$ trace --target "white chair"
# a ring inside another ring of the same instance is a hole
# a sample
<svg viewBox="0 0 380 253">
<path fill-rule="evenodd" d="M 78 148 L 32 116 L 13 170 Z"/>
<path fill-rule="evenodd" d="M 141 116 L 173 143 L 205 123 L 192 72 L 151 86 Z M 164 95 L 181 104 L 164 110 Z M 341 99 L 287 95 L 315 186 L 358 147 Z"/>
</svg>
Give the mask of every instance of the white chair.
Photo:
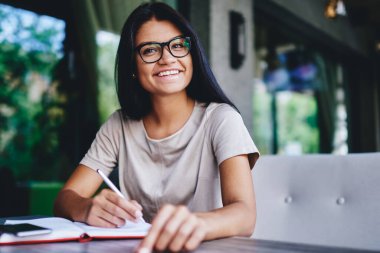
<svg viewBox="0 0 380 253">
<path fill-rule="evenodd" d="M 314 155 L 290 156 L 262 156 L 258 161 L 252 172 L 256 194 L 257 212 L 257 221 L 253 238 L 260 239 L 321 245 L 376 250 L 380 250 L 380 153 L 364 153 L 341 156 L 324 154 Z"/>
</svg>

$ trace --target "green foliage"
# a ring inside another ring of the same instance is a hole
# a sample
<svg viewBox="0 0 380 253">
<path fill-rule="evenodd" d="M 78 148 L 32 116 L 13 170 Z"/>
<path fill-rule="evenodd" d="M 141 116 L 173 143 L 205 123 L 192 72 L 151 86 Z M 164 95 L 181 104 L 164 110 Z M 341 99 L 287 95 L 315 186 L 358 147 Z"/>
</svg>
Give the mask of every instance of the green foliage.
<svg viewBox="0 0 380 253">
<path fill-rule="evenodd" d="M 11 169 L 18 180 L 27 180 L 32 179 L 43 180 L 56 179 L 59 159 L 60 161 L 58 146 L 58 129 L 64 118 L 62 107 L 65 99 L 58 91 L 59 84 L 52 79 L 52 74 L 56 65 L 61 57 L 57 49 L 57 37 L 61 37 L 62 31 L 59 27 L 46 25 L 46 17 L 42 18 L 28 13 L 24 14 L 4 5 L 0 5 L 0 167 L 5 167 Z"/>
<path fill-rule="evenodd" d="M 114 78 L 114 72 L 115 60 L 119 38 L 120 37 L 106 32 L 99 32 L 97 36 L 98 37 L 97 58 L 97 63 L 99 76 L 98 81 L 98 88 L 99 92 L 98 99 L 98 105 L 100 117 L 101 122 L 104 122 L 119 106 L 116 92 L 116 88 Z"/>
<path fill-rule="evenodd" d="M 296 143 L 302 147 L 302 153 L 319 153 L 319 135 L 317 121 L 317 104 L 313 94 L 303 94 L 291 92 L 285 92 L 280 95 L 277 104 L 279 132 L 279 153 L 285 152 L 285 150 L 289 144 Z"/>
<path fill-rule="evenodd" d="M 290 150 L 289 147 L 301 148 L 300 153 L 319 153 L 319 133 L 317 121 L 317 103 L 313 94 L 290 92 L 278 92 L 276 95 L 276 113 L 278 140 L 278 153 L 284 153 L 288 154 L 295 151 Z M 253 138 L 261 153 L 264 154 L 270 154 L 272 151 L 273 129 L 272 120 L 271 101 L 273 94 L 268 93 L 264 90 L 256 89 L 253 98 Z"/>
<path fill-rule="evenodd" d="M 259 149 L 261 154 L 271 154 L 271 136 L 272 132 L 270 103 L 271 99 L 271 95 L 266 93 L 260 92 L 260 90 L 256 90 L 253 97 L 253 139 L 255 143 Z"/>
</svg>

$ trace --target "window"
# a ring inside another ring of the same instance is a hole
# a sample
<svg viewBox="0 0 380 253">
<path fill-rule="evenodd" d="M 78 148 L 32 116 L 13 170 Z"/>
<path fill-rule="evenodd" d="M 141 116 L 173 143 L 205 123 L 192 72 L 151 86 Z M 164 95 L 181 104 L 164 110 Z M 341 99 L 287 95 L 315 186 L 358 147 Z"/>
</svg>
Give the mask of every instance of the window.
<svg viewBox="0 0 380 253">
<path fill-rule="evenodd" d="M 112 33 L 103 31 L 99 31 L 96 38 L 97 40 L 97 63 L 99 76 L 98 83 L 98 87 L 99 93 L 98 100 L 98 104 L 100 116 L 100 121 L 105 122 L 108 117 L 117 109 L 120 107 L 118 101 L 114 77 L 114 71 L 116 54 L 120 36 Z"/>
<path fill-rule="evenodd" d="M 63 158 L 59 153 L 59 127 L 65 116 L 63 108 L 66 98 L 64 94 L 60 92 L 60 84 L 55 79 L 55 72 L 63 55 L 62 50 L 62 43 L 65 36 L 65 23 L 60 20 L 46 16 L 40 16 L 28 11 L 14 8 L 4 5 L 0 5 L 0 167 L 11 170 L 17 180 L 51 180 L 57 178 L 59 171 L 58 167 Z"/>
<path fill-rule="evenodd" d="M 302 50 L 300 51 L 293 46 L 284 47 L 286 49 L 277 48 L 275 56 L 270 56 L 266 50 L 257 50 L 257 62 L 256 81 L 254 85 L 254 95 L 253 99 L 254 111 L 254 136 L 263 153 L 295 154 L 310 153 L 317 153 L 319 150 L 319 133 L 317 123 L 317 102 L 314 94 L 314 90 L 318 84 L 316 78 L 317 70 L 315 64 L 307 57 L 307 53 Z"/>
<path fill-rule="evenodd" d="M 285 30 L 277 24 L 273 25 L 258 18 L 255 22 L 255 74 L 253 102 L 253 133 L 255 141 L 263 154 L 276 154 L 297 155 L 309 153 L 333 153 L 342 154 L 347 153 L 347 127 L 343 83 L 342 66 L 312 44 L 308 44 L 290 30 Z"/>
</svg>

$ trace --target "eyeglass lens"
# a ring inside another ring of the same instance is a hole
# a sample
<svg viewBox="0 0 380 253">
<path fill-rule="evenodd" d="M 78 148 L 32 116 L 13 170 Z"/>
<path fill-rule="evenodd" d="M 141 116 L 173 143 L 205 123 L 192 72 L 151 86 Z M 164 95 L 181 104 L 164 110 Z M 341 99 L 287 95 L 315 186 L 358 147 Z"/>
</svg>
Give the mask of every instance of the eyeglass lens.
<svg viewBox="0 0 380 253">
<path fill-rule="evenodd" d="M 179 38 L 175 38 L 172 40 L 166 43 L 152 43 L 146 44 L 140 48 L 140 52 L 139 50 L 140 55 L 145 62 L 150 63 L 157 61 L 162 57 L 163 49 L 166 46 L 168 46 L 169 52 L 175 57 L 180 58 L 185 56 L 189 53 L 190 49 L 190 42 L 189 38 L 185 37 L 181 37 Z"/>
</svg>

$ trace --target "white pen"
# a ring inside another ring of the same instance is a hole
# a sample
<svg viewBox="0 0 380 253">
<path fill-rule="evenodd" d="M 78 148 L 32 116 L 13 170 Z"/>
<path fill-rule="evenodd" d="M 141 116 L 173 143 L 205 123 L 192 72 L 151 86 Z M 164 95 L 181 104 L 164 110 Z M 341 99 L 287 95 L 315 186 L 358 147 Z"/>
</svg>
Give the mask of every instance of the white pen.
<svg viewBox="0 0 380 253">
<path fill-rule="evenodd" d="M 120 191 L 109 179 L 100 169 L 97 169 L 97 173 L 101 176 L 104 181 L 108 186 L 109 187 L 119 196 L 124 199 L 126 199 L 125 197 Z M 139 219 L 140 221 L 145 222 L 142 216 L 140 216 Z"/>
</svg>

